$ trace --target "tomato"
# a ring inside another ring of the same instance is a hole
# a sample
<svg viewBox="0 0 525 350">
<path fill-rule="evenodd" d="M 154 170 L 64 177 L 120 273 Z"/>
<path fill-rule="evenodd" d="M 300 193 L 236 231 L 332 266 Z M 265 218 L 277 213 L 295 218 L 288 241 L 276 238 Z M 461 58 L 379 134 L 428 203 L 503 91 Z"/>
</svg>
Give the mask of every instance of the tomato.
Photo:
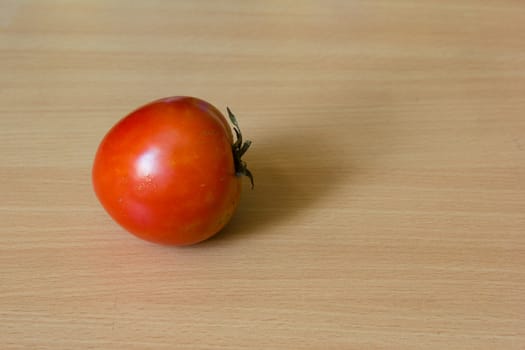
<svg viewBox="0 0 525 350">
<path fill-rule="evenodd" d="M 251 145 L 250 141 L 244 142 L 234 115 L 227 109 L 235 134 L 235 140 L 228 122 L 218 109 L 207 102 L 196 98 L 175 96 L 158 100 L 139 108 L 122 119 L 108 132 L 101 142 L 96 154 L 92 171 L 92 180 L 95 192 L 102 205 L 112 218 L 125 229 L 144 240 L 167 245 L 189 245 L 205 240 L 220 231 L 231 218 L 238 205 L 241 192 L 241 175 L 247 175 L 253 183 L 253 178 L 241 157 Z"/>
</svg>

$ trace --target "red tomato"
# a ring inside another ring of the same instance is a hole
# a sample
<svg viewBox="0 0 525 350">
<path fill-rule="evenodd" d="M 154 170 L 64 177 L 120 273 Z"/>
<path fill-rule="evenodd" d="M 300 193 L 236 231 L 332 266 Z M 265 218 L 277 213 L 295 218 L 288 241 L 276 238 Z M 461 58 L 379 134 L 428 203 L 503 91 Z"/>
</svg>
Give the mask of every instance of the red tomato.
<svg viewBox="0 0 525 350">
<path fill-rule="evenodd" d="M 189 97 L 169 97 L 152 102 L 136 110 L 117 123 L 102 140 L 95 157 L 92 175 L 94 190 L 102 205 L 114 220 L 130 232 L 141 238 L 152 242 L 170 245 L 189 245 L 205 240 L 220 231 L 230 219 L 239 203 L 241 188 L 241 175 L 249 176 L 253 187 L 253 179 L 241 157 L 250 145 L 250 141 L 243 142 L 239 128 L 232 113 L 227 109 L 236 135 L 235 143 L 228 121 L 214 106 L 200 99 Z"/>
</svg>

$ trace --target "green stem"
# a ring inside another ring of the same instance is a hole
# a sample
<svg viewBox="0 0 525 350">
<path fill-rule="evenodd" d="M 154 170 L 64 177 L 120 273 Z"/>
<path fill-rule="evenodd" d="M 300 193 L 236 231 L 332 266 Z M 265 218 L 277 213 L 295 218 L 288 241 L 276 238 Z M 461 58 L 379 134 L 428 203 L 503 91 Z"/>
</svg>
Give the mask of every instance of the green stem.
<svg viewBox="0 0 525 350">
<path fill-rule="evenodd" d="M 254 182 L 253 175 L 247 167 L 247 163 L 242 160 L 242 157 L 250 147 L 252 143 L 249 139 L 243 142 L 243 137 L 236 118 L 229 108 L 227 107 L 229 118 L 233 125 L 233 129 L 235 133 L 236 137 L 235 141 L 232 145 L 232 150 L 234 159 L 235 171 L 237 176 L 246 176 L 250 179 L 252 190 L 254 187 Z"/>
</svg>

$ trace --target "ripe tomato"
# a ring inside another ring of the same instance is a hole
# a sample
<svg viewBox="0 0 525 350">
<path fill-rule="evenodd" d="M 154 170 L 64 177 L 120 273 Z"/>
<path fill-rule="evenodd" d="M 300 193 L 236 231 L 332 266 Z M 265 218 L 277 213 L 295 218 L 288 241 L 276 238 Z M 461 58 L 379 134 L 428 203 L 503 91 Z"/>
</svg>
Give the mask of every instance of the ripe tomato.
<svg viewBox="0 0 525 350">
<path fill-rule="evenodd" d="M 169 97 L 152 102 L 136 110 L 118 122 L 103 139 L 96 154 L 92 171 L 92 179 L 95 192 L 102 205 L 114 220 L 130 232 L 141 238 L 152 242 L 171 245 L 189 245 L 205 240 L 221 230 L 232 216 L 239 202 L 241 190 L 241 175 L 249 176 L 253 187 L 253 179 L 241 157 L 251 145 L 250 141 L 243 142 L 237 122 L 228 108 L 228 113 L 233 124 L 236 137 L 235 143 L 229 123 L 214 106 L 200 99 L 189 97 Z"/>
</svg>

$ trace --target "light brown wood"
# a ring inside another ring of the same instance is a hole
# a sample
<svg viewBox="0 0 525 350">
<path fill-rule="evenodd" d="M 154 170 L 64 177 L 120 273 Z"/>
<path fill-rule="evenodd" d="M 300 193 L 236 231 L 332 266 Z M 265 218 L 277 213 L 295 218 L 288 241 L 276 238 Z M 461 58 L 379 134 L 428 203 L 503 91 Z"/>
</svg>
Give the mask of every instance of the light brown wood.
<svg viewBox="0 0 525 350">
<path fill-rule="evenodd" d="M 522 0 L 240 1 L 0 1 L 0 345 L 5 349 L 525 349 L 525 4 Z M 254 145 L 246 158 L 257 180 L 254 192 L 246 185 L 240 209 L 226 231 L 201 245 L 182 249 L 147 244 L 124 232 L 107 216 L 93 195 L 89 172 L 98 141 L 118 119 L 142 104 L 159 97 L 182 94 L 202 97 L 223 110 L 230 105 Z"/>
</svg>

